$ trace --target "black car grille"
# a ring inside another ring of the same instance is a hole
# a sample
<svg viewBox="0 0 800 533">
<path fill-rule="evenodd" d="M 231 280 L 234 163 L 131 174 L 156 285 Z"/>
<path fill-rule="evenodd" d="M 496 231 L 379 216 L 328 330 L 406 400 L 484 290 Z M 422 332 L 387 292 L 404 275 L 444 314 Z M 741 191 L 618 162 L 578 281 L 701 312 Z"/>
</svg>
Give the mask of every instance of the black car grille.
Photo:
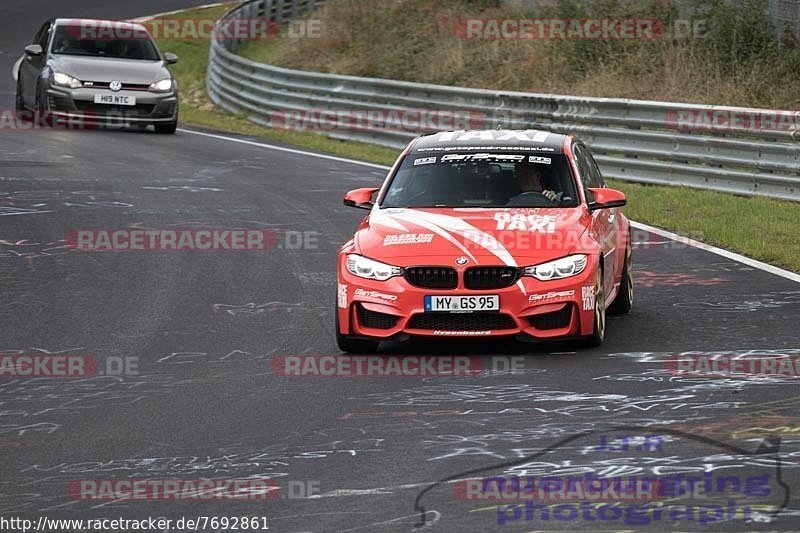
<svg viewBox="0 0 800 533">
<path fill-rule="evenodd" d="M 367 309 L 360 304 L 356 305 L 359 324 L 367 328 L 382 329 L 390 329 L 396 326 L 399 319 L 399 317 L 393 315 L 372 311 Z"/>
<path fill-rule="evenodd" d="M 67 111 L 72 110 L 72 107 L 70 99 L 65 97 L 55 96 L 50 95 L 48 98 L 48 106 L 50 110 L 59 111 Z"/>
<path fill-rule="evenodd" d="M 572 305 L 568 304 L 558 311 L 536 315 L 528 317 L 528 320 L 531 326 L 542 330 L 557 329 L 566 327 L 569 325 L 572 313 Z"/>
<path fill-rule="evenodd" d="M 150 86 L 149 84 L 142 84 L 122 83 L 120 90 L 131 91 L 148 91 Z M 89 87 L 97 89 L 109 89 L 110 82 L 84 81 L 83 83 L 84 87 Z"/>
<path fill-rule="evenodd" d="M 420 313 L 412 316 L 407 326 L 408 329 L 432 330 L 461 331 L 498 330 L 514 329 L 518 326 L 508 314 L 492 313 Z"/>
<path fill-rule="evenodd" d="M 484 267 L 474 267 L 470 268 L 465 271 L 464 280 L 465 288 L 470 289 L 478 290 L 485 289 L 495 289 L 507 287 L 512 285 L 520 278 L 520 269 L 508 266 L 486 266 Z"/>
<path fill-rule="evenodd" d="M 131 106 L 119 106 L 102 104 L 86 101 L 76 101 L 75 103 L 78 110 L 101 117 L 109 116 L 123 118 L 127 117 L 134 118 L 149 117 L 152 113 L 154 108 L 154 104 L 138 104 Z"/>
<path fill-rule="evenodd" d="M 412 285 L 423 288 L 442 289 L 453 289 L 457 287 L 458 281 L 458 276 L 455 269 L 448 267 L 438 267 L 433 266 L 429 267 L 409 267 L 404 270 L 404 278 Z"/>
</svg>

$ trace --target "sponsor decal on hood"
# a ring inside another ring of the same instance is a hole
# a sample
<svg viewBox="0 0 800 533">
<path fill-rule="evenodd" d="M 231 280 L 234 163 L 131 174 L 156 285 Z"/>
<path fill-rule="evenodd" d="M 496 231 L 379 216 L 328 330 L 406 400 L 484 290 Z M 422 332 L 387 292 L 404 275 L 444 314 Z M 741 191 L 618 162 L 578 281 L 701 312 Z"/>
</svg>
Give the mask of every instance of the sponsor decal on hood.
<svg viewBox="0 0 800 533">
<path fill-rule="evenodd" d="M 511 266 L 524 266 L 561 257 L 571 252 L 580 241 L 586 230 L 580 209 L 526 208 L 505 208 L 477 209 L 471 208 L 425 209 L 392 208 L 374 210 L 367 223 L 358 233 L 359 252 L 375 259 L 392 261 L 400 267 L 419 263 L 421 256 L 433 261 L 446 261 L 449 265 L 455 257 L 466 256 L 472 265 L 485 264 L 503 264 Z"/>
</svg>

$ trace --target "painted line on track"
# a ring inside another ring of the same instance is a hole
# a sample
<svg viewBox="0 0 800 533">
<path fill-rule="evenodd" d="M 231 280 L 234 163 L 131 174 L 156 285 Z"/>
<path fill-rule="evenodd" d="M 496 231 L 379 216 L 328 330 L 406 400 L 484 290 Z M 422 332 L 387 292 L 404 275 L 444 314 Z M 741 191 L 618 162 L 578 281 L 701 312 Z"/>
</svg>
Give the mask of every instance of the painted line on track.
<svg viewBox="0 0 800 533">
<path fill-rule="evenodd" d="M 178 128 L 180 132 L 233 142 L 289 153 L 300 155 L 310 156 L 318 158 L 359 165 L 389 171 L 390 167 L 382 165 L 341 157 L 323 154 L 296 149 L 262 143 L 233 137 Z"/>
<path fill-rule="evenodd" d="M 685 237 L 672 232 L 634 221 L 630 224 L 635 228 L 645 230 L 655 234 L 735 261 L 786 279 L 800 284 L 800 274 L 795 273 L 748 257 Z M 228 136 L 208 133 L 179 128 L 178 131 L 185 133 L 279 151 L 364 166 L 385 170 L 391 167 L 342 157 L 334 156 L 262 143 Z"/>
<path fill-rule="evenodd" d="M 130 19 L 133 22 L 143 22 L 164 16 L 176 14 L 191 10 L 203 9 L 221 6 L 229 4 L 233 6 L 238 2 L 235 1 L 226 1 L 222 2 L 219 2 L 208 4 L 170 11 L 153 14 L 136 18 Z"/>
<path fill-rule="evenodd" d="M 645 230 L 660 236 L 698 248 L 752 267 L 795 282 L 800 283 L 800 274 L 795 273 L 733 252 L 710 245 L 658 228 L 642 223 L 631 221 L 631 225 L 636 228 Z"/>
</svg>

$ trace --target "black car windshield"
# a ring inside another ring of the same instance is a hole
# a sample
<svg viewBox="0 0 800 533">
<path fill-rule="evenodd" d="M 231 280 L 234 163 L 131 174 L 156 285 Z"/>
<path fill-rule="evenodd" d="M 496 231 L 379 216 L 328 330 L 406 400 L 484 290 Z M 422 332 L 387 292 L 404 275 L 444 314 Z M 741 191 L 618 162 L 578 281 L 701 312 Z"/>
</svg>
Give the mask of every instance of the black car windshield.
<svg viewBox="0 0 800 533">
<path fill-rule="evenodd" d="M 578 198 L 566 156 L 562 154 L 546 153 L 488 152 L 484 153 L 466 152 L 436 154 L 413 152 L 406 156 L 395 174 L 381 203 L 381 207 L 572 207 L 578 206 Z"/>
<path fill-rule="evenodd" d="M 150 37 L 139 32 L 130 32 L 135 36 L 131 38 L 107 37 L 99 35 L 88 38 L 83 35 L 81 27 L 76 25 L 60 25 L 56 27 L 51 50 L 54 54 L 79 56 L 102 57 L 139 60 L 159 60 L 160 56 Z"/>
</svg>

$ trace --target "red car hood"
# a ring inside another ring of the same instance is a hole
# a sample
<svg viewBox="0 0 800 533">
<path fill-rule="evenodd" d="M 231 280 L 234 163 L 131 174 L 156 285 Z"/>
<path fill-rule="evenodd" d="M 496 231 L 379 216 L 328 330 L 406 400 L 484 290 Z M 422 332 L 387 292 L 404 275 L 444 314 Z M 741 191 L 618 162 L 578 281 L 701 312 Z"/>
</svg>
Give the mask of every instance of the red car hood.
<svg viewBox="0 0 800 533">
<path fill-rule="evenodd" d="M 357 251 L 366 256 L 400 266 L 427 264 L 452 264 L 456 258 L 465 257 L 473 264 L 485 264 L 525 266 L 565 256 L 574 249 L 587 228 L 591 217 L 581 208 L 497 208 L 487 209 L 465 208 L 434 208 L 422 209 L 391 208 L 374 210 L 355 234 Z"/>
</svg>

